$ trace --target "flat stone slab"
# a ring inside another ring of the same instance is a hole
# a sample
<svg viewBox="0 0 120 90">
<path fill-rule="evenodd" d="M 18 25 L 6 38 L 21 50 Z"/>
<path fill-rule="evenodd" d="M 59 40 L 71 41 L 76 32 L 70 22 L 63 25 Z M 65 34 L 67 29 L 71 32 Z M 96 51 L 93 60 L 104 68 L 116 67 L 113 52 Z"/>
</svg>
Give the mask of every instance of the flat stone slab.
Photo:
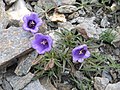
<svg viewBox="0 0 120 90">
<path fill-rule="evenodd" d="M 22 76 L 27 74 L 31 68 L 32 67 L 32 63 L 35 59 L 36 55 L 36 51 L 34 51 L 30 53 L 20 58 L 19 58 L 21 62 L 19 63 L 14 72 L 16 73 L 16 75 Z"/>
<path fill-rule="evenodd" d="M 37 81 L 34 81 L 28 84 L 23 90 L 47 90 L 40 84 L 39 80 L 35 80 Z"/>
<path fill-rule="evenodd" d="M 6 75 L 6 79 L 10 84 L 12 86 L 13 90 L 23 90 L 24 87 L 28 85 L 26 84 L 29 84 L 34 76 L 35 75 L 29 72 L 26 76 L 24 76 L 20 77 L 12 73 L 7 73 Z"/>
<path fill-rule="evenodd" d="M 21 27 L 11 27 L 7 29 L 0 29 L 0 66 L 5 64 L 10 61 L 14 58 L 15 58 L 20 55 L 24 53 L 28 53 L 26 52 L 30 51 L 31 46 L 30 43 L 30 37 L 32 37 L 32 34 L 23 30 Z"/>
</svg>

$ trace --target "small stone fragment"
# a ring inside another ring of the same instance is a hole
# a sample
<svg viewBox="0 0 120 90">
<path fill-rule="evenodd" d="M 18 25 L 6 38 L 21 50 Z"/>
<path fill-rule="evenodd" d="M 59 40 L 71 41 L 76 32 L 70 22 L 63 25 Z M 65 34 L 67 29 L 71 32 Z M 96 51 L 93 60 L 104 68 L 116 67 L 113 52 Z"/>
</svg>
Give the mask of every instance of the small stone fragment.
<svg viewBox="0 0 120 90">
<path fill-rule="evenodd" d="M 112 30 L 115 32 L 112 33 L 116 34 L 117 38 L 116 36 L 115 38 L 112 42 L 113 45 L 117 48 L 119 48 L 120 46 L 120 27 L 117 27 L 116 30 Z"/>
<path fill-rule="evenodd" d="M 110 23 L 108 22 L 107 17 L 108 16 L 104 16 L 101 21 L 100 25 L 102 26 L 100 27 L 104 27 L 104 28 L 109 26 Z"/>
<path fill-rule="evenodd" d="M 12 61 L 13 58 L 17 57 L 22 54 L 24 54 L 30 52 L 31 45 L 30 44 L 30 37 L 32 37 L 32 34 L 29 33 L 25 31 L 20 27 L 19 28 L 17 27 L 11 27 L 7 29 L 1 29 L 0 32 L 0 45 L 1 43 L 0 48 L 0 66 L 2 65 L 6 65 L 4 64 L 8 65 L 5 63 L 10 63 L 8 62 Z"/>
<path fill-rule="evenodd" d="M 31 80 L 34 76 L 34 74 L 30 73 L 29 72 L 26 76 L 20 77 L 13 74 L 9 75 L 6 76 L 7 82 L 8 80 L 13 88 L 13 90 L 20 90 L 24 88 Z"/>
<path fill-rule="evenodd" d="M 96 90 L 105 90 L 106 86 L 108 85 L 109 81 L 107 78 L 95 77 L 95 79 L 94 86 Z M 113 90 L 114 90 L 114 89 L 113 88 Z"/>
<path fill-rule="evenodd" d="M 50 78 L 45 77 L 41 79 L 40 82 L 45 88 L 47 90 L 58 90 L 50 83 L 52 82 L 48 79 Z"/>
<path fill-rule="evenodd" d="M 4 79 L 2 85 L 3 89 L 6 90 L 12 90 L 12 88 L 10 84 L 8 83 L 9 82 Z"/>
<path fill-rule="evenodd" d="M 23 76 L 21 75 L 26 75 L 29 71 L 31 69 L 33 60 L 35 60 L 36 55 L 36 51 L 33 51 L 33 52 L 27 55 L 25 55 L 25 56 L 20 58 L 21 62 L 20 62 L 15 70 L 16 75 Z"/>
<path fill-rule="evenodd" d="M 68 19 L 71 19 L 69 20 L 79 17 L 79 13 L 77 12 L 75 12 L 71 14 L 68 16 Z"/>
<path fill-rule="evenodd" d="M 106 29 L 98 27 L 98 25 L 96 24 L 94 24 L 95 17 L 87 18 L 82 17 L 78 17 L 76 18 L 72 20 L 71 19 L 71 23 L 78 23 L 78 26 L 77 24 L 76 29 L 80 30 L 78 29 L 83 28 L 86 32 L 88 37 L 93 38 L 99 39 L 99 35 L 104 31 L 106 30 Z"/>
<path fill-rule="evenodd" d="M 13 3 L 17 1 L 18 0 L 4 0 L 7 5 L 11 5 Z"/>
<path fill-rule="evenodd" d="M 0 90 L 3 90 L 1 86 L 0 85 Z"/>
<path fill-rule="evenodd" d="M 70 31 L 75 28 L 74 27 L 70 22 L 62 22 L 64 23 L 59 22 L 58 25 L 59 29 L 60 28 L 66 29 Z"/>
<path fill-rule="evenodd" d="M 50 16 L 50 20 L 54 22 L 66 22 L 66 19 L 64 14 L 54 13 L 53 16 Z"/>
<path fill-rule="evenodd" d="M 8 17 L 5 11 L 5 3 L 4 5 L 3 0 L 0 0 L 0 29 L 3 28 L 5 29 L 7 27 L 8 23 L 9 22 Z"/>
<path fill-rule="evenodd" d="M 40 84 L 39 80 L 35 80 L 37 81 L 33 81 L 26 86 L 23 90 L 47 90 Z"/>
<path fill-rule="evenodd" d="M 50 31 L 49 34 L 52 38 L 53 40 L 53 47 L 56 47 L 57 46 L 56 43 L 59 39 L 60 41 L 60 37 L 57 35 L 56 34 L 54 31 Z M 61 34 L 61 31 L 57 29 L 56 31 L 60 32 Z"/>
<path fill-rule="evenodd" d="M 75 4 L 76 0 L 56 0 L 56 2 L 61 2 L 61 5 L 68 4 Z"/>
<path fill-rule="evenodd" d="M 112 84 L 108 84 L 106 88 L 104 89 L 107 90 L 120 90 L 120 82 Z"/>
<path fill-rule="evenodd" d="M 56 5 L 54 1 L 55 0 L 38 0 L 37 5 L 38 6 L 40 7 L 47 12 L 47 11 L 51 10 L 51 9 L 56 7 Z"/>
<path fill-rule="evenodd" d="M 59 13 L 72 13 L 76 11 L 77 11 L 77 7 L 72 5 L 65 5 L 58 7 L 58 9 L 57 9 Z"/>
</svg>

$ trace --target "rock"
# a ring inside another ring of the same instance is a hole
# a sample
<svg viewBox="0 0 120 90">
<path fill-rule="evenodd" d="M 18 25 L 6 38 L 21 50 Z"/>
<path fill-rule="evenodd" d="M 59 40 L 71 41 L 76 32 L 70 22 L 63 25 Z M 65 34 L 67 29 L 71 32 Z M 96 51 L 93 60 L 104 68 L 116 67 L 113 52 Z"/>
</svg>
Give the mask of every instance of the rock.
<svg viewBox="0 0 120 90">
<path fill-rule="evenodd" d="M 27 55 L 25 55 L 25 56 L 20 58 L 21 62 L 20 62 L 15 70 L 15 73 L 20 76 L 25 75 L 28 73 L 32 66 L 32 63 L 35 59 L 36 55 L 36 51 L 33 51 L 33 52 Z"/>
<path fill-rule="evenodd" d="M 71 20 L 71 23 L 74 23 L 72 24 L 77 23 L 79 24 L 75 27 L 77 31 L 78 30 L 79 32 L 80 28 L 81 28 L 85 30 L 87 34 L 88 37 L 90 38 L 94 38 L 99 39 L 99 35 L 104 31 L 107 30 L 103 28 L 99 28 L 97 24 L 94 24 L 95 17 L 87 18 L 81 17 L 77 17 L 79 18 L 74 18 L 76 19 Z"/>
<path fill-rule="evenodd" d="M 49 34 L 53 40 L 53 47 L 56 47 L 57 46 L 56 43 L 59 39 L 60 41 L 60 37 L 57 35 L 56 34 L 52 29 L 49 33 Z M 57 29 L 56 31 L 59 32 L 61 31 Z"/>
<path fill-rule="evenodd" d="M 9 82 L 4 79 L 2 85 L 3 89 L 6 90 L 12 90 L 12 88 L 10 84 L 8 83 Z"/>
<path fill-rule="evenodd" d="M 3 90 L 1 86 L 0 85 L 0 90 Z"/>
<path fill-rule="evenodd" d="M 107 16 L 104 16 L 101 21 L 100 23 L 101 27 L 105 27 L 104 28 L 109 26 L 110 24 L 108 21 Z"/>
<path fill-rule="evenodd" d="M 20 90 L 24 88 L 31 80 L 33 78 L 34 74 L 30 73 L 29 72 L 26 76 L 20 77 L 13 74 L 7 75 L 6 76 L 7 81 L 10 82 L 10 83 L 13 88 L 13 90 Z"/>
<path fill-rule="evenodd" d="M 45 12 L 39 4 L 39 0 L 38 3 L 34 6 L 34 10 L 37 14 L 38 13 L 39 16 L 42 17 L 44 16 Z"/>
<path fill-rule="evenodd" d="M 84 80 L 82 79 L 86 79 L 85 78 L 82 72 L 78 71 L 75 71 L 74 75 L 77 79 L 79 81 Z"/>
<path fill-rule="evenodd" d="M 27 1 L 26 5 L 27 9 L 31 11 L 34 9 L 32 7 Z"/>
<path fill-rule="evenodd" d="M 120 27 L 119 26 L 115 29 L 117 30 L 113 30 L 114 32 L 112 33 L 116 34 L 116 38 L 112 41 L 112 44 L 117 48 L 119 48 L 120 46 Z"/>
<path fill-rule="evenodd" d="M 7 5 L 11 5 L 13 3 L 17 1 L 18 0 L 4 0 Z"/>
<path fill-rule="evenodd" d="M 80 9 L 78 12 L 80 16 L 82 16 L 86 15 L 86 13 L 84 9 Z"/>
<path fill-rule="evenodd" d="M 23 0 L 17 0 L 16 2 L 7 12 L 9 16 L 9 19 L 12 20 L 20 20 L 22 22 L 24 20 L 22 20 L 25 15 L 30 14 L 30 11 L 26 8 L 25 1 Z"/>
<path fill-rule="evenodd" d="M 109 71 L 110 71 L 108 68 L 107 70 L 103 70 L 102 73 L 102 77 L 107 78 L 108 78 L 111 83 L 112 81 L 112 76 L 111 76 Z M 111 56 L 111 58 L 112 58 L 112 57 Z"/>
<path fill-rule="evenodd" d="M 112 84 L 108 84 L 106 88 L 104 89 L 107 90 L 120 90 L 120 82 Z"/>
<path fill-rule="evenodd" d="M 117 47 L 117 50 L 116 48 L 114 52 L 115 54 L 115 55 L 119 56 L 120 55 L 120 51 Z"/>
<path fill-rule="evenodd" d="M 52 82 L 48 79 L 50 78 L 45 77 L 41 79 L 40 82 L 45 88 L 47 90 L 58 90 L 50 83 Z"/>
<path fill-rule="evenodd" d="M 109 81 L 107 78 L 97 77 L 95 77 L 94 88 L 97 90 L 105 90 L 106 86 L 108 85 Z M 114 90 L 114 89 L 113 88 L 113 90 Z"/>
<path fill-rule="evenodd" d="M 37 81 L 33 81 L 26 86 L 23 90 L 47 90 L 40 84 L 39 80 L 35 80 Z"/>
<path fill-rule="evenodd" d="M 69 20 L 79 17 L 79 13 L 77 12 L 75 12 L 71 14 L 68 16 L 68 19 L 71 19 Z"/>
<path fill-rule="evenodd" d="M 3 76 L 0 72 L 0 86 L 2 84 L 2 80 Z"/>
<path fill-rule="evenodd" d="M 58 26 L 58 28 L 61 28 L 66 29 L 70 31 L 75 27 L 69 22 L 60 23 L 59 21 Z"/>
<path fill-rule="evenodd" d="M 58 90 L 71 90 L 72 89 L 72 85 L 62 83 L 58 83 L 57 87 L 58 85 L 57 89 L 58 87 Z"/>
<path fill-rule="evenodd" d="M 54 22 L 66 22 L 66 19 L 64 14 L 54 13 L 53 12 L 53 16 L 50 16 L 49 19 Z"/>
<path fill-rule="evenodd" d="M 48 10 L 52 10 L 51 9 L 56 7 L 56 2 L 55 4 L 54 0 L 38 0 L 37 5 L 43 9 L 44 10 L 46 11 L 44 12 L 50 11 Z"/>
<path fill-rule="evenodd" d="M 32 34 L 29 33 L 25 31 L 20 27 L 19 28 L 13 27 L 11 27 L 7 29 L 1 29 L 0 32 L 0 45 L 1 43 L 0 48 L 0 66 L 2 65 L 6 65 L 4 64 L 8 65 L 9 62 L 13 60 L 12 59 L 21 55 L 29 52 L 31 48 L 30 41 L 29 42 L 30 38 L 31 36 L 32 38 Z"/>
<path fill-rule="evenodd" d="M 77 11 L 77 7 L 72 5 L 65 5 L 58 7 L 58 9 L 57 9 L 59 13 L 72 13 L 76 11 Z"/>
<path fill-rule="evenodd" d="M 5 3 L 4 5 L 3 0 L 0 0 L 0 29 L 3 28 L 5 29 L 7 26 L 9 21 L 8 18 L 7 14 L 5 12 Z"/>
<path fill-rule="evenodd" d="M 75 4 L 76 0 L 60 0 L 62 1 L 57 0 L 55 1 L 59 4 L 58 5 L 71 4 Z"/>
</svg>

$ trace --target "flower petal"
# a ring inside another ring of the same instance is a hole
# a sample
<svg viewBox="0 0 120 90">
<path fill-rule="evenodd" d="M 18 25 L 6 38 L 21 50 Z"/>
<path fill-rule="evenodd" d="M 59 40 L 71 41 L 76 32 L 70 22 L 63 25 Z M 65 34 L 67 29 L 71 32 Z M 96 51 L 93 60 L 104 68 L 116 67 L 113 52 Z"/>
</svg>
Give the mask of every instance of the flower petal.
<svg viewBox="0 0 120 90">
<path fill-rule="evenodd" d="M 82 58 L 81 58 L 77 61 L 81 63 L 85 60 Z"/>
<path fill-rule="evenodd" d="M 87 49 L 87 51 L 84 56 L 83 58 L 85 59 L 86 58 L 90 57 L 90 53 Z"/>
</svg>

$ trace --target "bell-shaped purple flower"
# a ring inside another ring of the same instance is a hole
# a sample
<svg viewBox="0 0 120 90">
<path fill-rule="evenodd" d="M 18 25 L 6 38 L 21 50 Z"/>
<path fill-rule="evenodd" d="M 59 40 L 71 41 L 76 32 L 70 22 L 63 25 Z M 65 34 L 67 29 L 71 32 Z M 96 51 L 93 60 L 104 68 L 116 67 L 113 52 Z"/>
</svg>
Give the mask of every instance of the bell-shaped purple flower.
<svg viewBox="0 0 120 90">
<path fill-rule="evenodd" d="M 42 19 L 38 17 L 38 14 L 33 12 L 31 14 L 27 15 L 26 14 L 23 18 L 24 23 L 23 24 L 23 29 L 27 31 L 29 31 L 33 33 L 34 33 L 38 32 L 39 28 L 40 25 L 41 27 L 42 23 Z"/>
<path fill-rule="evenodd" d="M 83 62 L 84 60 L 85 59 L 89 57 L 90 57 L 90 53 L 87 48 L 87 45 L 83 44 L 85 45 L 81 45 L 79 46 L 74 48 L 72 51 L 73 62 Z"/>
<path fill-rule="evenodd" d="M 48 35 L 44 35 L 40 33 L 36 33 L 38 34 L 35 34 L 35 38 L 32 42 L 32 46 L 35 50 L 36 48 L 36 51 L 40 54 L 44 54 L 45 52 L 49 52 L 51 50 L 53 42 L 52 38 Z"/>
</svg>

